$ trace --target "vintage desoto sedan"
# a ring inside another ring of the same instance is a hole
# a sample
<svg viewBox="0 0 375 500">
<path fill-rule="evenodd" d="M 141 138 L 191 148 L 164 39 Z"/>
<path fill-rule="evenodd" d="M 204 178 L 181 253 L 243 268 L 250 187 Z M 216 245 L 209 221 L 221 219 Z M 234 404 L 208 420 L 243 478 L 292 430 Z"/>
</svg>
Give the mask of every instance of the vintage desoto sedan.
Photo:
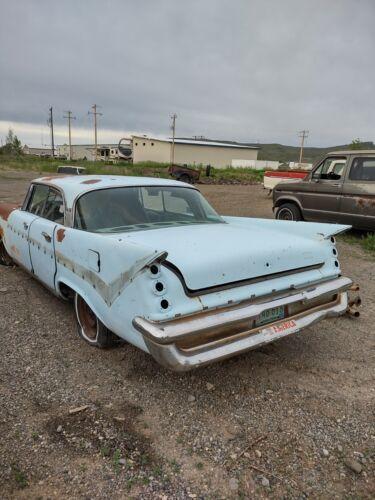
<svg viewBox="0 0 375 500">
<path fill-rule="evenodd" d="M 352 280 L 341 275 L 334 235 L 346 230 L 351 226 L 219 216 L 195 187 L 172 180 L 115 176 L 44 176 L 32 182 L 22 207 L 0 203 L 0 258 L 3 264 L 14 262 L 30 273 L 61 298 L 74 301 L 79 335 L 91 345 L 99 347 L 110 346 L 122 339 L 149 353 L 161 364 L 173 370 L 187 370 L 235 355 L 295 333 L 319 320 L 344 314 L 348 307 L 348 290 L 352 284 Z"/>
</svg>

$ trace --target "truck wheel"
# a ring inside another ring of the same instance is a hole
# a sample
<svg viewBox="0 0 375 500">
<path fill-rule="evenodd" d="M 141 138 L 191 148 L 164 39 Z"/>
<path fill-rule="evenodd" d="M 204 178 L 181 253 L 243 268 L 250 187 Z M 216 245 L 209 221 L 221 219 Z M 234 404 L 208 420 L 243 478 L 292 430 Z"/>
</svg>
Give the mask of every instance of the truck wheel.
<svg viewBox="0 0 375 500">
<path fill-rule="evenodd" d="M 276 219 L 280 220 L 295 221 L 300 221 L 303 219 L 300 210 L 295 204 L 291 203 L 286 203 L 281 205 L 278 209 L 276 213 Z"/>
<path fill-rule="evenodd" d="M 181 175 L 179 180 L 182 182 L 188 183 L 191 184 L 193 183 L 192 178 L 187 174 L 183 174 Z"/>
<path fill-rule="evenodd" d="M 119 339 L 108 329 L 105 326 L 98 318 L 81 296 L 76 293 L 74 302 L 79 336 L 91 345 L 100 348 L 112 347 L 118 343 Z"/>
<path fill-rule="evenodd" d="M 2 240 L 0 240 L 0 265 L 9 266 L 13 265 L 13 263 L 12 259 L 6 250 L 4 244 Z"/>
</svg>

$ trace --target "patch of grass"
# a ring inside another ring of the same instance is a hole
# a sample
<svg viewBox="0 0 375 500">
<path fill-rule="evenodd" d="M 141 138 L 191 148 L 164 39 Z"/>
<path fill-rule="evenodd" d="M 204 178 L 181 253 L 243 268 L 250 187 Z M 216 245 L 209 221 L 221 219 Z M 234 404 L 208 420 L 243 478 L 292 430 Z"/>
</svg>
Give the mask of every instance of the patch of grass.
<svg viewBox="0 0 375 500">
<path fill-rule="evenodd" d="M 101 446 L 100 450 L 100 454 L 104 457 L 108 457 L 110 455 L 110 451 L 111 451 L 109 446 L 105 445 L 104 445 L 102 446 Z"/>
<path fill-rule="evenodd" d="M 369 233 L 365 234 L 361 233 L 356 233 L 352 231 L 349 233 L 347 233 L 341 236 L 341 240 L 349 244 L 356 244 L 361 246 L 362 248 L 373 256 L 375 256 L 375 233 Z"/>
<path fill-rule="evenodd" d="M 38 432 L 34 431 L 31 434 L 32 439 L 35 441 L 37 441 L 39 437 L 39 436 Z"/>
<path fill-rule="evenodd" d="M 121 453 L 119 449 L 116 449 L 113 454 L 112 461 L 115 472 L 118 473 L 120 469 L 120 465 Z"/>
<path fill-rule="evenodd" d="M 34 171 L 41 174 L 48 173 L 56 173 L 58 165 L 73 165 L 85 167 L 86 171 L 85 173 L 89 175 L 111 175 L 144 176 L 163 178 L 170 178 L 168 171 L 169 163 L 143 162 L 135 164 L 127 162 L 120 162 L 116 164 L 102 161 L 95 162 L 84 160 L 65 160 L 49 158 L 41 158 L 24 155 L 14 156 L 0 155 L 0 173 L 12 170 Z M 228 167 L 223 169 L 211 168 L 211 174 L 210 178 L 205 177 L 205 167 L 201 165 L 190 165 L 194 168 L 201 170 L 201 178 L 203 182 L 207 179 L 216 182 L 238 182 L 247 183 L 262 182 L 264 171 L 247 168 L 236 168 Z"/>
<path fill-rule="evenodd" d="M 181 471 L 181 465 L 174 459 L 170 462 L 173 472 L 177 474 L 178 473 Z"/>
<path fill-rule="evenodd" d="M 14 479 L 20 489 L 25 489 L 28 485 L 28 483 L 27 478 L 25 474 L 17 465 L 13 465 L 12 468 Z"/>
</svg>

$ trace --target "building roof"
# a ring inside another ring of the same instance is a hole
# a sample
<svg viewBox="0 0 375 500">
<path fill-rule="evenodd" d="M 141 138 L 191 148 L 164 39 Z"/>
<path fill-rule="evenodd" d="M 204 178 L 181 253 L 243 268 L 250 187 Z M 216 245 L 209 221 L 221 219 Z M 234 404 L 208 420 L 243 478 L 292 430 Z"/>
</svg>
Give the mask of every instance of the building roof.
<svg viewBox="0 0 375 500">
<path fill-rule="evenodd" d="M 259 149 L 259 146 L 247 145 L 247 144 L 228 141 L 217 141 L 204 139 L 204 140 L 197 139 L 179 138 L 174 139 L 175 144 L 184 144 L 202 146 L 206 146 L 225 147 L 229 148 L 250 149 Z M 160 138 L 141 135 L 134 135 L 131 137 L 143 140 L 151 140 L 155 141 L 172 143 L 172 138 Z"/>
<path fill-rule="evenodd" d="M 146 177 L 125 176 L 107 175 L 61 175 L 57 174 L 34 179 L 32 182 L 42 183 L 60 188 L 64 194 L 66 202 L 68 208 L 71 208 L 76 197 L 82 193 L 99 189 L 118 187 L 141 186 L 183 186 L 185 183 L 170 179 Z M 191 185 L 186 185 L 190 187 Z"/>
</svg>

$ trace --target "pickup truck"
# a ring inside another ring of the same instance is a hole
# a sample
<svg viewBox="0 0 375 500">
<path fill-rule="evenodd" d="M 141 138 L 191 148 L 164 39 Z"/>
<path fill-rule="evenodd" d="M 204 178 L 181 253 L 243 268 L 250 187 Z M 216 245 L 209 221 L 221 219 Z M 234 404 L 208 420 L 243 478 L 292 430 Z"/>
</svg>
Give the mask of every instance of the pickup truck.
<svg viewBox="0 0 375 500">
<path fill-rule="evenodd" d="M 349 224 L 358 229 L 375 231 L 375 150 L 347 150 L 328 153 L 324 158 L 316 164 L 306 178 L 298 182 L 278 184 L 273 191 L 273 209 L 277 219 L 296 221 L 301 220 Z"/>
</svg>

